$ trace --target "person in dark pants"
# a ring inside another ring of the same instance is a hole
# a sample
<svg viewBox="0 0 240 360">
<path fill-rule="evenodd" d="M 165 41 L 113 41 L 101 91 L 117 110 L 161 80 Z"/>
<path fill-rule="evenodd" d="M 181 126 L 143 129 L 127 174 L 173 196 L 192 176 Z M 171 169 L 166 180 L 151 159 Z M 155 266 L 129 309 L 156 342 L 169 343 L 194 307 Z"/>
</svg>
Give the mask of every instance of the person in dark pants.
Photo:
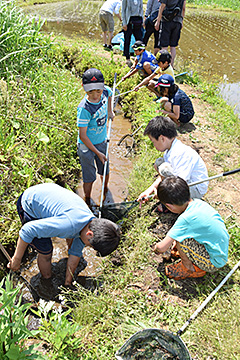
<svg viewBox="0 0 240 360">
<path fill-rule="evenodd" d="M 170 52 L 172 57 L 171 64 L 174 69 L 174 62 L 176 54 L 176 48 L 178 45 L 180 37 L 182 26 L 183 28 L 183 21 L 185 14 L 186 0 L 161 0 L 161 5 L 159 9 L 158 19 L 155 24 L 155 29 L 159 31 L 159 48 L 167 50 L 170 45 Z M 178 6 L 180 8 L 180 12 L 173 19 L 169 21 L 165 19 L 164 12 L 165 9 L 171 9 Z"/>
<path fill-rule="evenodd" d="M 122 16 L 124 36 L 124 55 L 126 58 L 126 63 L 130 68 L 132 65 L 130 58 L 130 53 L 129 49 L 132 33 L 134 36 L 136 41 L 138 40 L 142 40 L 142 35 L 143 13 L 143 0 L 122 0 Z"/>
<path fill-rule="evenodd" d="M 155 21 L 157 20 L 160 4 L 159 0 L 148 0 L 146 9 L 145 16 L 143 23 L 143 27 L 144 26 L 146 31 L 143 40 L 144 43 L 147 47 L 147 44 L 151 35 L 154 34 L 154 55 L 156 55 L 160 49 L 159 46 L 159 31 L 155 29 L 154 24 L 155 26 Z"/>
</svg>

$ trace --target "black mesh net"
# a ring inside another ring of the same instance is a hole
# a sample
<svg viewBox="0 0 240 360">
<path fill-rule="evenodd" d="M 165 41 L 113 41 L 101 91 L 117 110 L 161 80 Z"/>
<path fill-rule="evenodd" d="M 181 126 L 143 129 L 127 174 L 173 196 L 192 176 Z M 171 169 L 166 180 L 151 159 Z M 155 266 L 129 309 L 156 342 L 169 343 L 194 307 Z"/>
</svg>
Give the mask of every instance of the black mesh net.
<svg viewBox="0 0 240 360">
<path fill-rule="evenodd" d="M 104 218 L 105 218 L 114 222 L 116 222 L 122 219 L 128 215 L 129 211 L 138 205 L 139 205 L 139 203 L 136 199 L 135 201 L 126 202 L 116 203 L 107 204 L 102 207 L 101 212 L 101 217 Z"/>
<path fill-rule="evenodd" d="M 191 357 L 185 345 L 179 336 L 175 335 L 168 331 L 160 329 L 146 329 L 140 331 L 136 333 L 126 341 L 124 345 L 119 349 L 115 355 L 117 360 L 184 360 L 191 360 Z"/>
</svg>

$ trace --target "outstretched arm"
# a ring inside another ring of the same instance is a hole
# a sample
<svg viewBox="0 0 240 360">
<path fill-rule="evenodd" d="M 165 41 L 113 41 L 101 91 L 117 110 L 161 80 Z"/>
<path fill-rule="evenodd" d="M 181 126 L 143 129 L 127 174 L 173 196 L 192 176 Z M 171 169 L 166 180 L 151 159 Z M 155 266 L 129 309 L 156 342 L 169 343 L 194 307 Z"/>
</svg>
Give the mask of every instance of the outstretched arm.
<svg viewBox="0 0 240 360">
<path fill-rule="evenodd" d="M 160 254 L 168 250 L 171 245 L 172 245 L 175 240 L 170 237 L 168 235 L 162 240 L 164 241 L 159 242 L 154 246 L 153 250 L 156 254 Z"/>
<path fill-rule="evenodd" d="M 141 87 L 148 84 L 150 81 L 151 80 L 156 76 L 156 74 L 154 71 L 153 73 L 144 79 L 143 80 L 142 82 L 137 85 L 134 89 L 136 91 L 138 91 L 140 88 Z"/>
<path fill-rule="evenodd" d="M 12 258 L 8 264 L 7 267 L 12 270 L 15 271 L 19 270 L 21 263 L 22 258 L 28 245 L 28 243 L 27 243 L 20 238 L 19 236 L 16 249 Z"/>
<path fill-rule="evenodd" d="M 159 176 L 151 186 L 142 193 L 140 195 L 137 200 L 140 201 L 142 201 L 144 203 L 148 201 L 148 197 L 152 194 L 154 193 L 157 194 L 157 188 L 161 181 L 162 180 L 160 176 Z"/>
</svg>

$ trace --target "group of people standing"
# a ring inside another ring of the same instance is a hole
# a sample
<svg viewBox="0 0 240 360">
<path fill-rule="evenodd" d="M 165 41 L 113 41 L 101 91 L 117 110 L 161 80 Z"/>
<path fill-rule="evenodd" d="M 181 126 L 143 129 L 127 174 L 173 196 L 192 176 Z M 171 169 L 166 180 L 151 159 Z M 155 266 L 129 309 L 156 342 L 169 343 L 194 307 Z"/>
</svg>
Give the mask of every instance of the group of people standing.
<svg viewBox="0 0 240 360">
<path fill-rule="evenodd" d="M 148 0 L 145 15 L 143 15 L 143 0 L 107 0 L 100 9 L 99 19 L 100 17 L 100 24 L 103 31 L 104 47 L 112 48 L 111 43 L 114 26 L 113 14 L 115 13 L 122 22 L 122 27 L 124 34 L 124 54 L 128 66 L 132 65 L 130 58 L 130 48 L 131 36 L 134 35 L 136 41 L 141 40 L 146 46 L 151 35 L 154 34 L 154 55 L 156 55 L 160 49 L 168 49 L 170 46 L 171 60 L 172 67 L 173 66 L 176 53 L 176 49 L 179 41 L 185 13 L 186 0 Z M 120 17 L 119 13 L 120 5 L 122 8 Z M 107 42 L 107 32 L 109 32 L 108 43 Z M 145 28 L 145 33 L 142 29 Z"/>
</svg>

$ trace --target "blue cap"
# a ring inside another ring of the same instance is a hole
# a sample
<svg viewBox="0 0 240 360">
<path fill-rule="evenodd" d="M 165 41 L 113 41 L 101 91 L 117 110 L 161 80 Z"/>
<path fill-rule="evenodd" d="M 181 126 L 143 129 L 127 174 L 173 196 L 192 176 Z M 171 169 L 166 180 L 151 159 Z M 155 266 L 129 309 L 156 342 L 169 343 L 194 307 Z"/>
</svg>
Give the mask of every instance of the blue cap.
<svg viewBox="0 0 240 360">
<path fill-rule="evenodd" d="M 160 76 L 156 85 L 155 86 L 155 87 L 160 86 L 165 87 L 169 87 L 173 85 L 174 85 L 174 79 L 171 75 L 167 74 L 164 74 Z"/>
</svg>

